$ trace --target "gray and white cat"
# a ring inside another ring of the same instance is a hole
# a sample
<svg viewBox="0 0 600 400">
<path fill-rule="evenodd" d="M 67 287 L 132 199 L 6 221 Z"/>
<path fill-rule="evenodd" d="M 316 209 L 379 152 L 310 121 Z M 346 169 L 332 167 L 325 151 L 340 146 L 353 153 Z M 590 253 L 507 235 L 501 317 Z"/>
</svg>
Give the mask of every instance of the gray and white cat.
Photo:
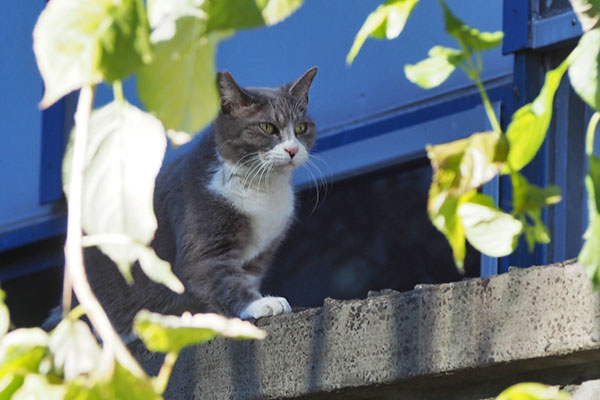
<svg viewBox="0 0 600 400">
<path fill-rule="evenodd" d="M 156 180 L 154 203 L 158 226 L 152 245 L 159 257 L 171 263 L 173 271 L 185 285 L 185 294 L 179 295 L 148 279 L 136 264 L 133 269 L 134 285 L 128 286 L 112 262 L 96 248 L 86 250 L 85 257 L 88 280 L 117 330 L 127 332 L 136 313 L 143 308 L 166 314 L 180 314 L 184 311 L 197 312 L 213 312 L 244 318 L 256 318 L 290 312 L 291 308 L 285 297 L 262 297 L 259 287 L 275 251 L 290 225 L 294 209 L 294 192 L 290 181 L 292 171 L 307 161 L 310 149 L 315 141 L 315 124 L 307 115 L 309 89 L 318 70 L 313 67 L 295 81 L 277 88 L 240 88 L 228 72 L 216 74 L 221 98 L 221 111 L 212 128 L 192 149 L 163 168 Z"/>
</svg>

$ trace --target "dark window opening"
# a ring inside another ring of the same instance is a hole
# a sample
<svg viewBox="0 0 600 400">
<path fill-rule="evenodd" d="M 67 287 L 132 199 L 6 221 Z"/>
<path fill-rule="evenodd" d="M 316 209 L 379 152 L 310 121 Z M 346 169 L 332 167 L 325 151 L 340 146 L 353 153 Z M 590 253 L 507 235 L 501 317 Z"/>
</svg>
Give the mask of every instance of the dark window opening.
<svg viewBox="0 0 600 400">
<path fill-rule="evenodd" d="M 315 209 L 315 192 L 312 188 L 299 193 L 297 220 L 278 252 L 272 268 L 263 284 L 263 292 L 285 296 L 293 306 L 320 306 L 326 296 L 339 299 L 364 298 L 369 290 L 395 289 L 401 291 L 411 290 L 418 283 L 432 284 L 455 281 L 479 275 L 480 254 L 470 247 L 467 252 L 464 276 L 459 273 L 454 265 L 450 248 L 444 237 L 429 221 L 426 209 L 428 191 L 431 180 L 431 169 L 425 159 L 414 163 L 396 167 L 331 184 L 326 198 Z"/>
</svg>

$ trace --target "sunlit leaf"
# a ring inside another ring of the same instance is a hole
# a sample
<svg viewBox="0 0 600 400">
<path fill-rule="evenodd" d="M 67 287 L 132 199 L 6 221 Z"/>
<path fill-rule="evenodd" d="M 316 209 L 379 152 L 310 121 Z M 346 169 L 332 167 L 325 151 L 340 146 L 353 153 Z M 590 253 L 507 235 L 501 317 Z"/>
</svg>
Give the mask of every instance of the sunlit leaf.
<svg viewBox="0 0 600 400">
<path fill-rule="evenodd" d="M 0 342 L 0 380 L 9 374 L 16 374 L 37 373 L 40 363 L 46 354 L 48 343 L 48 335 L 42 330 L 38 328 L 20 328 L 12 331 L 5 335 Z"/>
<path fill-rule="evenodd" d="M 461 205 L 475 195 L 476 189 L 496 176 L 500 170 L 506 158 L 506 143 L 504 137 L 494 132 L 475 133 L 467 138 L 435 146 L 427 146 L 427 154 L 431 162 L 434 173 L 428 199 L 428 213 L 432 222 L 446 237 L 452 248 L 456 265 L 460 270 L 465 256 L 465 230 L 457 211 Z"/>
<path fill-rule="evenodd" d="M 7 400 L 11 399 L 16 391 L 23 385 L 24 379 L 24 374 L 22 375 L 14 374 L 10 373 L 5 375 L 0 380 L 0 400 Z"/>
<path fill-rule="evenodd" d="M 545 138 L 551 120 L 554 96 L 563 75 L 568 65 L 566 61 L 557 68 L 546 73 L 545 82 L 539 94 L 533 102 L 525 105 L 515 112 L 511 122 L 507 129 L 506 135 L 510 145 L 510 150 L 508 156 L 508 163 L 511 168 L 505 167 L 502 173 L 508 173 L 512 171 L 518 171 L 530 162 L 537 153 Z"/>
<path fill-rule="evenodd" d="M 205 10 L 207 2 L 206 0 L 148 0 L 148 17 L 152 31 L 150 36 L 151 42 L 156 43 L 162 41 L 169 40 L 175 36 L 176 30 L 176 19 L 183 17 L 194 17 L 205 21 L 209 18 Z M 232 15 L 241 15 L 238 13 L 228 12 Z"/>
<path fill-rule="evenodd" d="M 600 209 L 598 195 L 600 192 L 600 159 L 592 154 L 589 158 L 589 171 L 585 181 L 588 197 L 588 214 L 589 224 L 584 235 L 584 244 L 578 257 L 579 262 L 584 266 L 586 271 L 592 282 L 595 289 L 600 288 Z"/>
<path fill-rule="evenodd" d="M 209 16 L 206 29 L 208 31 L 239 29 L 251 28 L 260 26 L 265 24 L 258 2 L 255 0 L 210 0 L 205 2 L 204 7 Z M 233 8 L 237 12 L 232 12 Z"/>
<path fill-rule="evenodd" d="M 511 179 L 513 191 L 513 203 L 514 213 L 517 214 L 527 211 L 531 211 L 545 207 L 560 202 L 561 198 L 561 191 L 558 186 L 552 185 L 542 188 L 538 186 L 530 184 L 524 176 L 519 173 L 511 173 Z"/>
<path fill-rule="evenodd" d="M 558 387 L 545 385 L 537 383 L 520 383 L 510 387 L 502 392 L 497 398 L 497 400 L 567 400 L 571 397 L 565 392 L 561 391 Z"/>
<path fill-rule="evenodd" d="M 456 66 L 462 63 L 464 59 L 464 54 L 458 50 L 440 46 L 436 46 L 429 50 L 429 58 L 425 59 L 414 65 L 405 65 L 404 70 L 407 79 L 412 82 L 425 89 L 428 89 L 436 87 L 443 83 L 451 74 L 455 70 Z"/>
<path fill-rule="evenodd" d="M 215 50 L 220 36 L 214 34 L 204 35 L 205 26 L 202 19 L 190 17 L 177 19 L 176 35 L 170 40 L 156 44 L 153 61 L 140 69 L 137 84 L 139 97 L 148 110 L 160 119 L 167 128 L 192 134 L 198 132 L 216 116 L 220 105 L 218 93 L 215 82 Z"/>
<path fill-rule="evenodd" d="M 599 26 L 600 24 L 600 0 L 569 0 L 583 28 L 584 32 L 586 32 Z"/>
<path fill-rule="evenodd" d="M 431 162 L 434 172 L 433 184 L 440 186 L 441 191 L 447 190 L 456 197 L 482 185 L 498 174 L 506 157 L 506 149 L 503 137 L 493 132 L 483 132 L 474 134 L 467 138 L 433 146 L 427 145 L 427 155 Z"/>
<path fill-rule="evenodd" d="M 45 376 L 30 374 L 26 376 L 22 385 L 12 396 L 12 400 L 35 400 L 39 399 L 50 400 L 62 400 L 66 392 L 66 386 L 59 384 L 51 384 Z"/>
<path fill-rule="evenodd" d="M 465 51 L 469 52 L 476 51 L 478 52 L 492 49 L 500 45 L 504 35 L 502 31 L 492 32 L 482 32 L 477 29 L 470 27 L 453 14 L 447 6 L 442 1 L 442 5 L 444 12 L 445 26 L 446 32 L 455 38 L 460 43 L 464 46 Z"/>
<path fill-rule="evenodd" d="M 435 190 L 439 189 L 432 184 L 429 194 L 429 216 L 432 223 L 440 232 L 442 232 L 448 241 L 452 250 L 454 261 L 459 270 L 463 270 L 463 262 L 466 254 L 465 235 L 465 231 L 457 212 L 459 206 L 464 199 L 472 197 L 476 193 L 475 189 L 458 197 L 449 196 L 448 192 L 437 194 Z"/>
<path fill-rule="evenodd" d="M 114 261 L 127 279 L 131 281 L 130 266 L 137 260 L 144 261 L 142 267 L 147 274 L 158 278 L 170 288 L 179 292 L 183 290 L 183 286 L 171 272 L 166 270 L 166 264 L 153 258 L 148 254 L 153 250 L 145 249 L 153 237 L 157 224 L 153 209 L 153 200 L 154 182 L 161 165 L 166 147 L 166 135 L 159 120 L 127 103 L 114 102 L 91 114 L 83 192 L 82 224 L 85 232 L 92 236 L 125 238 L 125 241 L 109 241 L 98 243 L 99 248 Z M 68 162 L 71 148 L 64 159 Z M 69 179 L 66 175 L 64 181 L 68 183 Z"/>
<path fill-rule="evenodd" d="M 528 246 L 530 252 L 533 251 L 536 244 L 546 244 L 550 242 L 550 234 L 548 229 L 543 222 L 541 216 L 541 209 L 547 206 L 558 203 L 561 199 L 561 191 L 559 187 L 553 185 L 543 188 L 530 184 L 524 176 L 517 172 L 511 174 L 511 178 L 513 193 L 513 213 L 523 224 L 523 230 Z"/>
<path fill-rule="evenodd" d="M 541 217 L 541 209 L 535 209 L 537 210 L 527 211 L 523 214 L 519 215 L 519 219 L 523 224 L 523 228 L 526 241 L 528 245 L 528 251 L 533 252 L 536 244 L 546 244 L 551 241 L 549 229 L 544 224 Z"/>
<path fill-rule="evenodd" d="M 574 51 L 572 61 L 569 67 L 569 77 L 572 87 L 581 98 L 589 105 L 596 110 L 600 110 L 600 88 L 599 83 L 600 65 L 598 60 L 600 56 L 600 27 L 586 33 L 582 36 L 578 45 Z"/>
<path fill-rule="evenodd" d="M 166 286 L 176 293 L 184 293 L 184 287 L 180 280 L 173 274 L 169 263 L 159 258 L 151 248 L 146 246 L 137 246 L 137 255 L 141 268 L 147 276 L 151 278 L 154 281 L 162 284 Z"/>
<path fill-rule="evenodd" d="M 185 313 L 180 317 L 162 315 L 143 310 L 136 315 L 134 322 L 134 331 L 142 340 L 149 350 L 157 352 L 178 352 L 185 347 L 205 342 L 217 336 L 223 336 L 231 338 L 248 339 L 263 339 L 267 334 L 249 322 L 238 319 L 231 319 L 215 314 L 195 314 Z"/>
<path fill-rule="evenodd" d="M 500 257 L 505 256 L 513 252 L 518 243 L 518 238 L 522 230 L 522 223 L 509 214 L 502 212 L 496 207 L 492 198 L 486 195 L 480 194 L 476 194 L 467 201 L 463 202 L 459 207 L 457 211 L 460 217 L 465 230 L 465 234 L 467 239 L 476 249 L 485 254 L 494 257 Z"/>
<path fill-rule="evenodd" d="M 142 0 L 86 0 L 82 1 L 62 0 L 53 0 L 47 3 L 36 24 L 34 31 L 34 49 L 38 65 L 45 84 L 45 90 L 41 106 L 48 107 L 65 95 L 85 85 L 98 83 L 104 79 L 111 81 L 124 78 L 140 65 L 151 60 L 148 24 Z"/>
<path fill-rule="evenodd" d="M 594 208 L 590 208 L 590 213 L 592 210 L 600 214 L 600 196 L 597 196 L 596 193 L 600 193 L 600 158 L 594 155 L 590 155 L 588 158 L 588 176 L 589 176 L 594 188 L 594 194 L 593 198 L 594 202 L 590 203 L 590 207 L 594 206 Z M 592 198 L 588 195 L 588 198 L 591 202 Z"/>
<path fill-rule="evenodd" d="M 66 394 L 63 400 L 92 400 L 127 399 L 140 399 L 148 400 L 161 399 L 161 396 L 155 392 L 149 380 L 137 377 L 116 362 L 111 375 L 90 381 L 81 380 L 77 380 L 70 383 Z"/>
<path fill-rule="evenodd" d="M 80 375 L 92 372 L 98 365 L 100 361 L 101 351 L 95 337 L 86 323 L 80 320 L 63 319 L 58 325 L 50 334 L 49 343 L 49 347 L 53 355 L 53 360 L 54 366 L 58 371 L 62 371 L 66 380 L 72 380 Z"/>
<path fill-rule="evenodd" d="M 254 0 L 259 7 L 263 18 L 266 25 L 273 25 L 279 23 L 290 15 L 302 5 L 303 0 Z M 236 26 L 232 28 L 239 29 L 242 27 Z M 234 14 L 230 10 L 229 14 Z"/>
<path fill-rule="evenodd" d="M 8 331 L 10 324 L 10 317 L 8 308 L 5 303 L 6 293 L 0 289 L 0 338 L 2 338 Z"/>
<path fill-rule="evenodd" d="M 393 39 L 399 36 L 403 29 L 410 14 L 419 0 L 389 0 L 379 6 L 376 10 L 369 14 L 356 36 L 346 59 L 346 64 L 351 64 L 359 52 L 367 37 Z"/>
</svg>

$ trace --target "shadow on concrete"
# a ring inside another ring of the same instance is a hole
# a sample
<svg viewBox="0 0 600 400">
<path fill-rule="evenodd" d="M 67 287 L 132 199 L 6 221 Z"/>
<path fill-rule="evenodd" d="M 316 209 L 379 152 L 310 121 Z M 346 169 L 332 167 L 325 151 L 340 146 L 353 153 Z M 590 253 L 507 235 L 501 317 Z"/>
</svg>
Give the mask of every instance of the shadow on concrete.
<svg viewBox="0 0 600 400">
<path fill-rule="evenodd" d="M 306 367 L 307 369 L 306 374 L 307 378 L 306 387 L 306 392 L 311 393 L 318 392 L 322 386 L 322 378 L 323 370 L 327 331 L 326 326 L 326 322 L 330 312 L 326 300 L 324 305 L 315 316 L 311 325 L 310 336 L 310 355 Z"/>
<path fill-rule="evenodd" d="M 232 340 L 228 342 L 228 349 L 230 365 L 232 387 L 230 392 L 232 400 L 251 399 L 259 398 L 261 392 L 260 387 L 259 373 L 260 373 L 259 366 L 256 359 L 256 354 L 255 341 L 238 341 Z"/>
</svg>

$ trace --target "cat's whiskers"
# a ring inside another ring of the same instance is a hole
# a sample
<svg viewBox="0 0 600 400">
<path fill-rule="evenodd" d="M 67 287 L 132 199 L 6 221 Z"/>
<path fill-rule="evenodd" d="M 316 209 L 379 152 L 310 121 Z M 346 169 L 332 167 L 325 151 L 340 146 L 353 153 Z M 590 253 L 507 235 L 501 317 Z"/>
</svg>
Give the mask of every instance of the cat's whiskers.
<svg viewBox="0 0 600 400">
<path fill-rule="evenodd" d="M 315 203 L 311 212 L 312 213 L 314 213 L 318 207 L 318 206 L 320 202 L 320 189 L 319 185 L 316 180 L 315 176 L 310 169 L 307 164 L 304 164 L 303 166 L 309 174 L 311 178 L 311 180 L 314 186 L 316 193 Z"/>
<path fill-rule="evenodd" d="M 259 155 L 255 161 L 255 163 L 251 165 L 246 173 L 245 178 L 242 185 L 242 188 L 247 189 L 251 186 L 255 176 L 257 172 L 261 169 L 263 164 L 263 160 L 262 160 Z"/>
<path fill-rule="evenodd" d="M 313 214 L 318 207 L 321 202 L 324 201 L 327 196 L 329 189 L 329 183 L 325 175 L 319 166 L 315 161 L 320 161 L 330 170 L 329 166 L 325 160 L 313 154 L 311 154 L 307 161 L 303 166 L 309 174 L 311 176 L 311 180 L 314 186 L 316 193 L 315 204 L 312 210 Z M 319 182 L 316 177 L 312 170 L 313 167 L 317 174 L 318 172 L 319 178 Z M 321 200 L 321 188 L 325 189 Z"/>
<path fill-rule="evenodd" d="M 257 152 L 253 152 L 255 153 L 251 153 L 247 154 L 241 158 L 234 164 L 230 167 L 230 174 L 229 179 L 230 179 L 234 176 L 238 175 L 238 172 L 248 164 L 252 162 L 255 162 L 258 157 L 259 153 Z"/>
</svg>

